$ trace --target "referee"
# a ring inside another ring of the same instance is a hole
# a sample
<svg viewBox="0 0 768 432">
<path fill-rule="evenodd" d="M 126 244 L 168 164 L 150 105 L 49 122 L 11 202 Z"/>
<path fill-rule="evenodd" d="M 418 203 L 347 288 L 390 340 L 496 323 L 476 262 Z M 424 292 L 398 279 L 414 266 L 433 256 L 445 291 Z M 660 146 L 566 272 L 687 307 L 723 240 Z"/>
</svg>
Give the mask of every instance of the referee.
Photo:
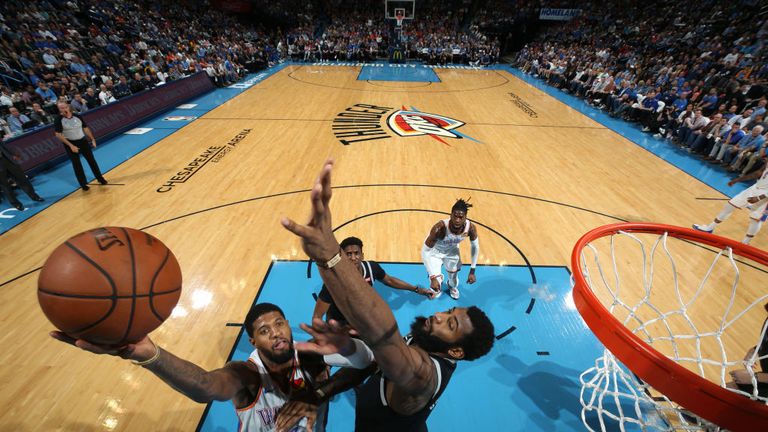
<svg viewBox="0 0 768 432">
<path fill-rule="evenodd" d="M 97 144 L 94 136 L 92 132 L 88 127 L 82 117 L 72 112 L 71 108 L 67 102 L 60 101 L 57 105 L 60 114 L 54 122 L 55 136 L 63 143 L 68 156 L 72 163 L 75 174 L 79 184 L 83 191 L 88 191 L 89 189 L 81 162 L 78 155 L 81 153 L 88 163 L 95 177 L 100 184 L 108 184 L 101 172 L 92 152 L 91 147 L 95 148 Z"/>
</svg>

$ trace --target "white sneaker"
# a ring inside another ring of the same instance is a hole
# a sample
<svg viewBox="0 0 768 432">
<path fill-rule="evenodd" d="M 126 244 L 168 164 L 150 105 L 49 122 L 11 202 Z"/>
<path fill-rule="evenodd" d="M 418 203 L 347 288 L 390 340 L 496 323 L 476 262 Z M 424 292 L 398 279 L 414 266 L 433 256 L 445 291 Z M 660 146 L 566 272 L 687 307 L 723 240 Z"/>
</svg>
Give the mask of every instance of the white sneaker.
<svg viewBox="0 0 768 432">
<path fill-rule="evenodd" d="M 449 294 L 453 299 L 458 300 L 460 296 L 460 292 L 459 292 L 458 288 L 450 288 L 449 290 Z"/>
<path fill-rule="evenodd" d="M 442 289 L 436 292 L 432 298 L 432 299 L 436 299 L 440 297 L 443 294 Z M 433 292 L 435 291 L 433 290 L 432 290 Z"/>
<path fill-rule="evenodd" d="M 707 230 L 706 225 L 693 224 L 692 227 L 696 230 L 708 233 L 712 233 L 713 231 L 713 229 L 708 229 Z"/>
</svg>

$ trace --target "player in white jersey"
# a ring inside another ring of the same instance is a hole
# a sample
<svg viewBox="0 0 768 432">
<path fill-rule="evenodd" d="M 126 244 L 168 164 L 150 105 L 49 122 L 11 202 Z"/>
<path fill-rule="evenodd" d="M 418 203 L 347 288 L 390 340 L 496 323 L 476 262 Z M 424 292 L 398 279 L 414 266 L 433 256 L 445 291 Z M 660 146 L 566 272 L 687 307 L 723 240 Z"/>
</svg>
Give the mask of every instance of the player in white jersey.
<svg viewBox="0 0 768 432">
<path fill-rule="evenodd" d="M 757 179 L 756 183 L 732 198 L 724 206 L 721 211 L 710 224 L 694 224 L 693 228 L 702 232 L 712 233 L 716 227 L 730 216 L 734 209 L 740 209 L 746 207 L 751 210 L 749 214 L 750 222 L 745 236 L 741 243 L 749 244 L 760 229 L 762 224 L 762 220 L 768 203 L 768 163 L 762 171 L 758 170 L 746 175 L 737 178 L 728 182 L 728 186 L 732 186 L 737 182 Z"/>
<path fill-rule="evenodd" d="M 476 281 L 475 270 L 479 254 L 479 243 L 476 226 L 466 219 L 468 209 L 473 207 L 461 198 L 452 206 L 450 218 L 440 221 L 433 226 L 422 247 L 421 255 L 430 280 L 430 288 L 436 292 L 434 299 L 442 294 L 441 287 L 443 276 L 441 267 L 445 266 L 448 276 L 447 284 L 449 289 L 449 293 L 452 298 L 458 299 L 460 294 L 458 288 L 458 274 L 461 268 L 461 262 L 459 248 L 459 243 L 468 237 L 471 243 L 471 266 L 467 282 L 472 285 Z"/>
<path fill-rule="evenodd" d="M 232 400 L 241 423 L 237 432 L 255 432 L 288 431 L 293 432 L 324 431 L 326 404 L 321 404 L 315 393 L 316 384 L 327 379 L 327 365 L 322 357 L 310 354 L 297 354 L 293 342 L 291 328 L 280 308 L 270 303 L 262 303 L 255 306 L 249 311 L 244 324 L 250 341 L 256 348 L 247 361 L 235 361 L 227 363 L 223 368 L 207 371 L 192 363 L 177 357 L 158 346 L 147 337 L 136 343 L 117 348 L 92 344 L 83 340 L 76 340 L 60 332 L 52 332 L 51 337 L 97 354 L 109 354 L 132 360 L 136 364 L 149 370 L 179 392 L 199 403 Z M 280 410 L 290 399 L 292 405 L 284 411 Z"/>
</svg>

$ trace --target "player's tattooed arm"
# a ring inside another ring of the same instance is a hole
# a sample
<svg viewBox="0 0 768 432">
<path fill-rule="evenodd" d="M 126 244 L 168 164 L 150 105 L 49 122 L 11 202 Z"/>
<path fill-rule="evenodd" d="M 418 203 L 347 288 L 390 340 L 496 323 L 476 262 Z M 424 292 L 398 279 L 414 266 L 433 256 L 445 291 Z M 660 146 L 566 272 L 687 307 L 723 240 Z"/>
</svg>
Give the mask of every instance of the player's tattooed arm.
<svg viewBox="0 0 768 432">
<path fill-rule="evenodd" d="M 207 371 L 191 362 L 180 358 L 158 347 L 159 355 L 157 360 L 145 366 L 149 370 L 173 388 L 193 400 L 200 403 L 207 403 L 215 400 L 224 401 L 232 399 L 245 388 L 246 381 L 258 380 L 258 374 L 253 372 L 245 362 L 230 362 L 222 368 L 211 371 Z M 258 381 L 251 384 L 259 385 Z"/>
<path fill-rule="evenodd" d="M 81 339 L 77 339 L 58 331 L 50 332 L 51 337 L 62 342 L 75 346 L 85 351 L 100 355 L 110 355 L 134 361 L 138 365 L 142 366 L 151 371 L 174 389 L 197 402 L 205 403 L 215 400 L 228 400 L 235 397 L 249 385 L 256 386 L 260 385 L 259 374 L 254 372 L 246 362 L 233 362 L 228 364 L 223 368 L 208 372 L 196 365 L 186 360 L 181 359 L 157 346 L 147 335 L 138 342 L 119 347 L 95 344 Z"/>
</svg>

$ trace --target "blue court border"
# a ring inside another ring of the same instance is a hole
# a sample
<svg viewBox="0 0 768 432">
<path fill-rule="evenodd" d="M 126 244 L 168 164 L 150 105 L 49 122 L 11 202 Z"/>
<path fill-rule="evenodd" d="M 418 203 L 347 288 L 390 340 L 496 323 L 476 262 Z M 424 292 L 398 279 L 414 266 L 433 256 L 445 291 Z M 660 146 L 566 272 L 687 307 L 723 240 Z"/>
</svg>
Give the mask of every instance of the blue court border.
<svg viewBox="0 0 768 432">
<path fill-rule="evenodd" d="M 148 120 L 135 125 L 131 128 L 153 128 L 144 135 L 129 135 L 124 132 L 102 141 L 94 151 L 103 174 L 109 179 L 109 172 L 159 142 L 190 124 L 202 116 L 241 94 L 285 68 L 290 63 L 282 63 L 256 73 L 252 73 L 230 86 L 215 89 L 187 100 L 182 104 L 198 104 L 193 109 L 182 109 L 171 107 Z M 15 191 L 18 198 L 26 208 L 22 213 L 10 206 L 6 198 L 0 204 L 0 237 L 4 234 L 59 201 L 81 190 L 75 180 L 69 161 L 64 159 L 47 170 L 37 173 L 31 180 L 38 194 L 46 198 L 44 202 L 33 202 L 20 190 Z M 190 121 L 164 121 L 163 118 L 169 116 L 191 116 L 195 118 Z M 126 185 L 115 183 L 111 183 L 105 186 L 92 185 L 90 193 L 97 193 L 98 189 L 104 187 L 122 187 Z M 88 175 L 89 182 L 93 180 L 92 175 Z M 90 169 L 85 170 L 90 174 Z"/>
</svg>

